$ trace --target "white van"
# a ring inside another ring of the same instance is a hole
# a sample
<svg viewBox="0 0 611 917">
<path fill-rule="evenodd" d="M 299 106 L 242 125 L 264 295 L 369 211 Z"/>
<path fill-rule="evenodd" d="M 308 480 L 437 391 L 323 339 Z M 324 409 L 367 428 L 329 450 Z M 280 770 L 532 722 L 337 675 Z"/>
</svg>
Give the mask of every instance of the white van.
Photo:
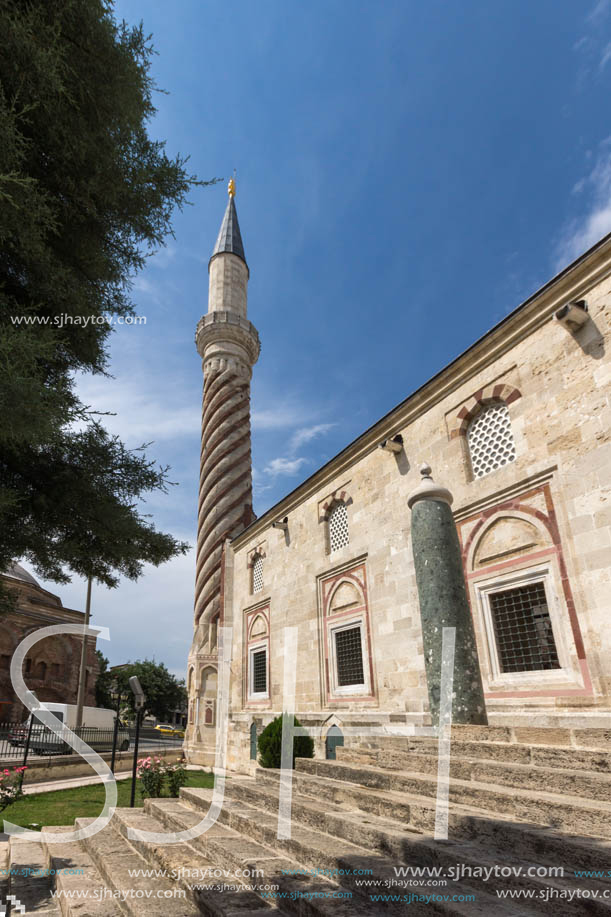
<svg viewBox="0 0 611 917">
<path fill-rule="evenodd" d="M 109 709 L 83 706 L 82 727 L 79 731 L 80 738 L 96 751 L 110 752 L 112 749 L 116 711 Z M 24 744 L 30 727 L 30 721 L 34 718 L 30 739 L 30 752 L 42 754 L 55 754 L 72 751 L 61 738 L 51 731 L 40 721 L 34 711 L 28 718 L 21 728 L 22 732 L 20 744 Z M 52 714 L 71 730 L 75 730 L 77 709 L 76 705 L 45 702 L 40 705 Z M 129 729 L 120 724 L 117 737 L 117 750 L 128 750 L 130 742 Z"/>
</svg>

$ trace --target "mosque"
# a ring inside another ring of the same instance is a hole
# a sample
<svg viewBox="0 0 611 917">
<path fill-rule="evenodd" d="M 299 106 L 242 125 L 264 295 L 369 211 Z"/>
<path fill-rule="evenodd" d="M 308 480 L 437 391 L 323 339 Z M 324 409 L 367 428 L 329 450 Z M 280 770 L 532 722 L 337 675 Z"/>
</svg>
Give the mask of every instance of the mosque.
<svg viewBox="0 0 611 917">
<path fill-rule="evenodd" d="M 611 423 L 609 345 L 609 306 L 611 290 L 611 235 L 601 240 L 259 518 L 253 514 L 249 382 L 261 348 L 257 331 L 247 316 L 248 266 L 239 227 L 232 180 L 226 212 L 209 264 L 209 309 L 197 325 L 196 342 L 204 373 L 194 629 L 188 664 L 189 717 L 184 750 L 192 763 L 213 764 L 218 717 L 219 627 L 231 628 L 228 745 L 228 767 L 247 773 L 254 766 L 257 736 L 282 711 L 286 627 L 297 628 L 295 712 L 304 726 L 317 727 L 316 757 L 332 757 L 345 728 L 357 724 L 427 724 L 431 713 L 413 535 L 409 497 L 419 486 L 421 464 L 428 464 L 447 499 L 456 529 L 469 612 L 465 627 L 473 632 L 487 720 L 490 725 L 584 728 L 608 725 L 611 708 L 611 630 L 608 626 L 611 589 Z"/>
</svg>

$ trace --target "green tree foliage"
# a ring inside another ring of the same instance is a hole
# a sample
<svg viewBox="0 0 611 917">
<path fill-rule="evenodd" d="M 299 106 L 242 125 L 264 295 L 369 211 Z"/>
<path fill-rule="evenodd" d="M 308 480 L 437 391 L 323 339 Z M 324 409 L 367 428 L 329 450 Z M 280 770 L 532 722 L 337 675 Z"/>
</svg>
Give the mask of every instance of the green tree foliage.
<svg viewBox="0 0 611 917">
<path fill-rule="evenodd" d="M 167 470 L 148 460 L 141 449 L 130 451 L 105 431 L 94 411 L 80 402 L 75 389 L 75 373 L 103 373 L 108 362 L 109 317 L 131 317 L 130 282 L 148 257 L 171 232 L 171 215 L 194 185 L 206 185 L 187 171 L 185 157 L 169 158 L 163 142 L 149 138 L 147 126 L 154 113 L 154 84 L 150 71 L 152 47 L 141 26 L 132 27 L 114 20 L 112 4 L 101 0 L 0 0 L 0 418 L 0 571 L 16 558 L 27 557 L 41 576 L 65 583 L 64 568 L 114 586 L 120 573 L 135 579 L 146 561 L 156 565 L 187 549 L 170 535 L 158 532 L 137 507 L 142 494 L 168 486 Z"/>
<path fill-rule="evenodd" d="M 109 670 L 109 661 L 100 650 L 96 650 L 96 654 L 99 667 L 98 675 L 96 679 L 95 694 L 96 706 L 101 708 L 114 709 L 115 703 L 111 694 L 114 684 L 114 678 L 112 674 Z"/>
<path fill-rule="evenodd" d="M 283 717 L 279 716 L 267 725 L 258 738 L 259 762 L 264 768 L 281 768 L 282 728 Z M 296 736 L 293 741 L 293 756 L 292 767 L 295 763 L 295 758 L 314 758 L 314 742 L 310 736 Z M 294 716 L 294 727 L 301 727 L 299 721 Z"/>
<path fill-rule="evenodd" d="M 153 660 L 147 659 L 131 663 L 112 673 L 123 699 L 122 710 L 126 704 L 131 717 L 135 716 L 135 710 L 133 700 L 133 695 L 129 686 L 129 678 L 135 674 L 138 678 L 146 698 L 145 713 L 154 716 L 161 721 L 167 720 L 175 709 L 181 709 L 186 705 L 187 695 L 184 682 L 178 680 L 171 674 L 163 663 L 158 663 Z"/>
</svg>

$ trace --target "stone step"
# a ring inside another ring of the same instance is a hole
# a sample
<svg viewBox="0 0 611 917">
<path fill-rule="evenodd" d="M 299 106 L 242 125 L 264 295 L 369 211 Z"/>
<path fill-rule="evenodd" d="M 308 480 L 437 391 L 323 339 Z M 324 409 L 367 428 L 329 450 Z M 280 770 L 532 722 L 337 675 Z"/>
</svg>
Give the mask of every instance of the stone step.
<svg viewBox="0 0 611 917">
<path fill-rule="evenodd" d="M 452 758 L 482 761 L 495 761 L 591 772 L 611 774 L 611 750 L 600 749 L 594 750 L 556 747 L 548 745 L 527 745 L 515 743 L 487 742 L 465 742 L 452 738 L 451 753 Z M 390 742 L 378 745 L 372 743 L 360 745 L 351 744 L 335 749 L 339 760 L 356 760 L 358 756 L 369 759 L 373 759 L 381 766 L 400 764 L 401 758 L 410 755 L 424 754 L 437 755 L 438 743 L 436 738 L 412 737 L 397 741 L 396 737 L 392 737 Z"/>
<path fill-rule="evenodd" d="M 343 761 L 374 760 L 382 766 L 386 766 L 407 755 L 428 754 L 437 754 L 438 742 L 437 738 L 407 737 L 400 740 L 390 736 L 388 742 L 377 744 L 370 741 L 361 743 L 351 742 L 336 748 L 337 758 Z M 481 760 L 498 760 L 526 764 L 531 763 L 531 747 L 508 743 L 486 742 L 463 742 L 452 739 L 452 757 L 459 758 L 464 757 Z"/>
<path fill-rule="evenodd" d="M 52 895 L 53 885 L 53 877 L 49 875 L 47 870 L 46 853 L 41 843 L 23 838 L 11 837 L 9 841 L 9 867 L 10 871 L 9 886 L 9 893 L 15 896 L 24 908 L 27 915 L 34 914 L 38 917 L 62 917 L 59 905 Z M 16 905 L 11 909 L 18 914 Z"/>
<path fill-rule="evenodd" d="M 555 793 L 589 799 L 601 799 L 611 802 L 611 774 L 534 766 L 528 764 L 499 761 L 482 761 L 455 757 L 452 753 L 450 761 L 450 776 L 459 780 L 510 786 L 518 788 L 547 791 L 552 785 Z M 408 751 L 404 753 L 357 753 L 340 755 L 338 760 L 343 763 L 370 766 L 385 769 L 406 771 L 420 774 L 437 775 L 438 759 L 436 755 L 420 753 L 416 754 Z"/>
<path fill-rule="evenodd" d="M 246 874 L 241 880 L 256 888 L 264 904 L 272 905 L 274 900 L 263 896 L 274 892 L 269 886 L 275 886 L 277 893 L 285 897 L 276 900 L 279 912 L 297 915 L 305 913 L 313 917 L 364 913 L 351 901 L 347 902 L 330 897 L 339 890 L 336 884 L 322 877 L 303 875 L 299 863 L 270 846 L 262 844 L 249 833 L 245 834 L 228 825 L 227 811 L 233 804 L 226 799 L 218 822 L 192 842 L 215 866 L 231 875 Z M 168 830 L 183 830 L 199 823 L 202 817 L 202 809 L 207 810 L 212 791 L 209 797 L 203 799 L 197 794 L 194 808 L 182 799 L 178 802 L 165 800 L 147 800 L 146 807 Z M 310 902 L 303 899 L 304 894 L 312 896 Z"/>
<path fill-rule="evenodd" d="M 276 836 L 277 819 L 267 812 L 257 812 L 253 821 L 254 810 L 240 801 L 235 802 L 226 795 L 217 825 L 195 842 L 220 864 L 226 865 L 230 869 L 245 868 L 252 872 L 255 868 L 263 872 L 266 884 L 278 884 L 280 894 L 320 894 L 320 898 L 312 898 L 309 908 L 312 914 L 327 915 L 369 914 L 359 901 L 338 899 L 330 897 L 339 890 L 337 884 L 319 875 L 303 876 L 299 868 L 305 866 L 315 869 L 336 869 L 336 861 L 328 859 L 337 853 L 337 844 L 333 845 L 331 839 L 303 829 L 298 830 L 298 837 L 287 841 L 279 841 Z M 180 798 L 198 813 L 197 818 L 201 820 L 201 812 L 208 810 L 212 796 L 212 790 L 183 788 Z M 281 898 L 280 908 L 296 915 L 301 913 L 303 901 Z M 310 844 L 315 846 L 314 862 L 305 862 L 298 854 L 310 849 Z M 367 854 L 362 848 L 355 848 L 357 855 Z M 159 806 L 151 805 L 158 814 Z"/>
<path fill-rule="evenodd" d="M 557 827 L 586 836 L 608 837 L 611 817 L 611 803 L 600 801 L 596 802 L 572 796 L 524 789 L 519 790 L 489 783 L 451 779 L 449 787 L 450 801 L 469 806 L 476 811 L 482 808 L 494 812 L 501 812 L 519 819 Z M 344 764 L 340 762 L 298 758 L 295 763 L 298 772 L 327 776 L 368 787 L 435 797 L 437 792 L 437 776 L 399 771 L 393 771 L 361 765 Z"/>
<path fill-rule="evenodd" d="M 119 917 L 122 912 L 111 895 L 113 889 L 108 889 L 109 896 L 104 893 L 105 883 L 88 853 L 80 842 L 58 843 L 51 843 L 45 839 L 46 832 L 61 834 L 75 831 L 74 826 L 54 827 L 42 830 L 43 848 L 46 854 L 46 862 L 49 869 L 54 870 L 55 891 L 62 895 L 56 899 L 63 917 Z"/>
<path fill-rule="evenodd" d="M 414 901 L 409 904 L 409 912 L 404 901 L 383 905 L 370 896 L 386 892 L 385 882 L 396 879 L 395 863 L 386 856 L 372 855 L 370 849 L 342 838 L 341 842 L 319 829 L 313 829 L 293 821 L 290 839 L 277 839 L 277 817 L 266 804 L 261 808 L 234 797 L 236 779 L 232 779 L 220 816 L 221 820 L 240 833 L 288 855 L 308 871 L 320 871 L 330 875 L 336 875 L 343 888 L 353 894 L 354 898 L 348 902 L 319 899 L 315 906 L 322 908 L 319 912 L 331 915 L 371 915 L 373 906 L 379 912 L 421 914 L 439 913 L 449 915 L 487 915 L 494 912 L 502 917 L 516 914 L 529 915 L 537 912 L 521 907 L 518 912 L 513 904 L 508 906 L 484 892 L 476 891 L 463 885 L 449 883 L 442 891 L 445 896 L 474 894 L 475 900 L 470 902 L 426 901 Z M 208 810 L 212 797 L 212 790 L 182 788 L 180 797 L 196 808 Z M 369 870 L 368 880 L 380 883 L 374 888 L 357 885 L 358 871 Z M 308 876 L 305 888 L 310 891 L 312 879 Z M 284 887 L 280 876 L 279 884 Z"/>
<path fill-rule="evenodd" d="M 576 869 L 605 871 L 611 861 L 611 842 L 597 837 L 584 838 L 547 826 L 517 821 L 501 813 L 478 808 L 477 813 L 470 807 L 452 803 L 449 812 L 449 833 L 451 838 L 482 841 L 503 854 L 509 849 L 518 849 L 521 855 L 553 862 L 560 860 L 570 862 Z M 331 778 L 293 771 L 293 792 L 346 807 L 356 808 L 363 812 L 383 816 L 392 811 L 394 820 L 415 831 L 427 834 L 433 833 L 435 822 L 435 798 L 388 790 L 370 788 Z M 280 777 L 279 770 L 257 768 L 256 782 L 277 787 Z"/>
<path fill-rule="evenodd" d="M 219 862 L 205 857 L 195 843 L 155 844 L 135 839 L 129 839 L 129 844 L 146 860 L 148 867 L 164 878 L 169 877 L 186 892 L 187 898 L 198 908 L 197 913 L 202 913 L 215 917 L 225 917 L 234 913 L 241 914 L 272 915 L 276 909 L 262 901 L 258 895 L 247 887 L 243 878 L 230 871 L 225 875 L 218 875 Z M 166 833 L 190 827 L 201 819 L 197 814 L 194 822 L 178 825 L 175 819 L 170 825 L 156 816 L 160 810 L 177 811 L 176 801 L 165 800 L 147 800 L 147 805 L 144 813 L 124 808 L 115 810 L 114 827 L 127 840 L 128 828 L 133 827 L 144 831 Z M 223 891 L 218 887 L 225 884 L 232 887 L 232 892 Z"/>
<path fill-rule="evenodd" d="M 556 746 L 566 748 L 570 747 L 611 750 L 611 726 L 607 728 L 570 728 L 523 726 L 475 726 L 454 724 L 452 728 L 452 740 L 481 742 L 485 741 Z"/>
<path fill-rule="evenodd" d="M 130 917 L 190 917 L 201 914 L 199 909 L 186 895 L 184 889 L 179 889 L 186 897 L 179 898 L 175 893 L 177 886 L 172 880 L 161 877 L 152 878 L 144 874 L 151 868 L 148 863 L 113 825 L 114 817 L 106 827 L 94 835 L 83 840 L 82 844 L 94 863 L 106 885 L 117 893 L 116 902 L 122 912 Z M 74 825 L 78 828 L 84 828 L 94 820 L 87 818 L 77 818 Z M 131 875 L 132 871 L 140 874 Z"/>
<path fill-rule="evenodd" d="M 468 885 L 480 893 L 490 889 L 489 878 L 494 877 L 494 889 L 534 889 L 541 895 L 530 903 L 532 908 L 547 913 L 550 905 L 544 894 L 547 888 L 554 889 L 558 895 L 579 889 L 596 890 L 599 897 L 592 902 L 592 912 L 610 917 L 611 901 L 602 896 L 608 885 L 602 881 L 594 879 L 576 879 L 571 863 L 557 861 L 545 863 L 522 858 L 516 850 L 492 850 L 484 839 L 477 842 L 438 841 L 406 829 L 392 818 L 364 814 L 358 811 L 347 812 L 345 808 L 327 801 L 321 802 L 294 792 L 292 800 L 292 817 L 295 824 L 308 826 L 341 839 L 356 842 L 371 851 L 392 859 L 393 864 L 407 864 L 413 867 L 443 870 L 439 875 L 451 881 L 457 863 L 461 864 L 464 876 L 468 876 Z M 273 787 L 246 777 L 233 779 L 227 783 L 226 792 L 229 798 L 246 803 L 276 816 L 278 809 L 278 785 Z M 566 914 L 583 914 L 581 898 L 567 901 Z M 543 868 L 550 869 L 550 874 L 541 879 L 528 871 Z M 564 868 L 565 879 L 551 874 L 551 868 Z M 499 866 L 510 871 L 511 875 L 499 874 Z"/>
</svg>

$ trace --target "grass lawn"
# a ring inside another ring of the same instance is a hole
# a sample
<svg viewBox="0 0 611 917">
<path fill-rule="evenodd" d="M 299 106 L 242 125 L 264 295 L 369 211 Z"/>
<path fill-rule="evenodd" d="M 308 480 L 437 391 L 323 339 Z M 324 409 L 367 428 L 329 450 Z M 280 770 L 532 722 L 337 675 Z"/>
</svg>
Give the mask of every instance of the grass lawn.
<svg viewBox="0 0 611 917">
<path fill-rule="evenodd" d="M 15 802 L 0 813 L 0 821 L 4 819 L 14 824 L 38 830 L 44 826 L 73 825 L 76 817 L 97 817 L 102 811 L 105 796 L 103 784 L 92 785 L 28 795 Z M 199 787 L 212 788 L 214 780 L 213 774 L 196 771 L 189 771 L 186 785 L 190 787 Z M 117 781 L 118 798 L 117 807 L 126 807 L 130 806 L 131 778 Z M 137 784 L 135 806 L 142 807 L 144 802 Z"/>
</svg>

